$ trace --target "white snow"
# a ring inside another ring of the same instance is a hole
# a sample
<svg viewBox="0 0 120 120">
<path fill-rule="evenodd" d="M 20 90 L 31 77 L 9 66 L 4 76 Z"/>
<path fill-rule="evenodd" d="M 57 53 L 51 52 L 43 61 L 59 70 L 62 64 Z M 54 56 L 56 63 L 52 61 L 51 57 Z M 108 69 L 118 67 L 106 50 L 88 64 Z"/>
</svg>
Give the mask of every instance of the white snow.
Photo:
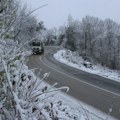
<svg viewBox="0 0 120 120">
<path fill-rule="evenodd" d="M 57 96 L 59 99 L 64 100 L 64 104 L 68 104 L 66 105 L 69 106 L 71 109 L 72 107 L 72 112 L 77 113 L 79 117 L 83 120 L 85 119 L 86 120 L 87 117 L 88 119 L 89 120 L 106 120 L 107 116 L 108 118 L 108 120 L 118 120 L 114 118 L 96 109 L 91 106 L 84 103 L 80 101 L 79 101 L 76 99 L 64 93 L 59 93 Z M 79 116 L 80 115 L 82 116 Z"/>
<path fill-rule="evenodd" d="M 94 108 L 93 107 L 82 102 L 77 100 L 77 99 L 74 98 L 65 93 L 61 92 L 60 92 L 54 96 L 49 97 L 47 100 L 48 101 L 54 101 L 55 104 L 54 105 L 55 110 L 57 110 L 58 114 L 58 116 L 62 116 L 63 119 L 62 120 L 74 120 L 74 117 L 76 117 L 76 119 L 75 120 L 106 120 L 106 118 L 108 118 L 107 120 L 118 120 L 112 117 L 108 114 L 108 115 Z M 43 84 L 49 86 L 45 81 Z M 60 102 L 61 104 L 59 107 Z M 65 115 L 66 117 L 66 119 L 65 119 Z M 108 111 L 109 113 L 109 108 Z M 65 110 L 64 112 L 62 111 Z"/>
<path fill-rule="evenodd" d="M 100 64 L 95 65 L 89 62 L 84 60 L 84 59 L 75 52 L 71 52 L 70 50 L 59 50 L 58 52 L 53 55 L 56 60 L 69 66 L 79 69 L 83 71 L 85 71 L 89 73 L 99 75 L 106 78 L 117 81 L 118 82 L 120 82 L 120 73 L 116 70 L 111 70 L 106 67 L 102 67 Z M 86 68 L 84 64 L 87 64 L 88 66 L 88 68 Z"/>
</svg>

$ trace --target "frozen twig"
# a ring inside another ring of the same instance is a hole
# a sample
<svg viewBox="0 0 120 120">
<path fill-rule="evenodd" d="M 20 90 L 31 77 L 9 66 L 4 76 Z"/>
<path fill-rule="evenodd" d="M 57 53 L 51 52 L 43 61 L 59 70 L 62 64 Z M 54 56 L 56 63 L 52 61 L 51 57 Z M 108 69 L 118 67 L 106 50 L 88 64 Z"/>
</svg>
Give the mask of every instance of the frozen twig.
<svg viewBox="0 0 120 120">
<path fill-rule="evenodd" d="M 19 103 L 18 97 L 16 95 L 13 91 L 12 88 L 13 90 L 12 84 L 10 80 L 10 74 L 8 72 L 6 62 L 5 63 L 4 59 L 2 59 L 2 63 L 5 70 L 5 71 L 7 78 L 8 83 L 12 94 L 14 98 L 14 100 L 16 104 L 16 108 L 19 112 L 22 120 L 25 120 L 25 115 L 24 117 L 23 111 Z"/>
</svg>

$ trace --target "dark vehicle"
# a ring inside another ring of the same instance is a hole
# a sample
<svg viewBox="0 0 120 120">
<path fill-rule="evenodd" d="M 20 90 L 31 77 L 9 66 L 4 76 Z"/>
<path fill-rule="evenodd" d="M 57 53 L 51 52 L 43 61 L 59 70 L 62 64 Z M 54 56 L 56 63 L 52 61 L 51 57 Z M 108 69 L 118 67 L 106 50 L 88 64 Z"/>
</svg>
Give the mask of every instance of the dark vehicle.
<svg viewBox="0 0 120 120">
<path fill-rule="evenodd" d="M 42 42 L 32 42 L 31 45 L 32 50 L 33 54 L 43 54 L 44 53 L 44 49 L 43 44 Z"/>
</svg>

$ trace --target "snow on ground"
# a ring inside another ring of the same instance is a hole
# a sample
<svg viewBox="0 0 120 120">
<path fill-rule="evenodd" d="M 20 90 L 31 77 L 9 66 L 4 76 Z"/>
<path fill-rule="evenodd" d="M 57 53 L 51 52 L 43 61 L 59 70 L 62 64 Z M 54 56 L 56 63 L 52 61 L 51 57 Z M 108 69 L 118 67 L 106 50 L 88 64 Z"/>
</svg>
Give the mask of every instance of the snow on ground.
<svg viewBox="0 0 120 120">
<path fill-rule="evenodd" d="M 73 109 L 75 111 L 73 112 L 78 114 L 78 117 L 81 113 L 81 118 L 84 118 L 86 120 L 87 117 L 87 120 L 118 120 L 114 118 L 96 109 L 91 106 L 84 103 L 80 101 L 79 101 L 76 99 L 66 94 L 61 92 L 62 93 L 60 93 L 57 95 L 55 96 L 62 100 L 64 100 L 64 104 L 68 104 L 66 105 Z M 109 117 L 108 118 L 108 119 L 105 118 Z M 80 118 L 79 120 L 81 120 Z"/>
<path fill-rule="evenodd" d="M 103 77 L 108 78 L 112 80 L 114 80 L 120 82 L 120 73 L 119 75 L 118 71 L 108 69 L 107 67 L 103 67 L 99 64 L 95 65 L 91 65 L 93 64 L 89 62 L 84 60 L 84 59 L 75 52 L 71 52 L 70 50 L 59 50 L 58 52 L 53 55 L 55 59 L 62 63 L 66 64 L 72 67 L 85 71 L 90 73 L 99 75 Z"/>
<path fill-rule="evenodd" d="M 54 109 L 57 110 L 58 114 L 61 119 L 59 120 L 118 120 L 114 118 L 96 109 L 91 106 L 88 105 L 70 96 L 65 93 L 61 92 L 60 92 L 54 96 L 49 97 L 45 102 L 47 103 L 49 100 L 49 102 L 52 101 L 50 102 L 54 101 L 55 105 L 54 103 Z M 45 82 L 44 81 L 42 85 L 45 86 L 46 86 L 46 85 L 50 87 L 50 85 L 49 85 Z M 105 118 L 109 117 L 108 118 L 108 119 Z M 108 111 L 109 113 L 109 110 Z"/>
<path fill-rule="evenodd" d="M 54 96 L 49 97 L 47 100 L 47 101 L 51 102 L 49 101 L 54 101 L 55 105 L 55 109 L 59 110 L 58 111 L 59 117 L 60 115 L 61 120 L 118 120 L 114 118 L 98 110 L 89 105 L 86 104 L 72 97 L 65 93 L 61 92 L 60 92 Z M 51 86 L 49 85 L 45 82 L 44 81 L 43 86 Z M 108 112 L 109 114 L 109 109 Z M 61 119 L 64 118 L 66 119 Z"/>
</svg>

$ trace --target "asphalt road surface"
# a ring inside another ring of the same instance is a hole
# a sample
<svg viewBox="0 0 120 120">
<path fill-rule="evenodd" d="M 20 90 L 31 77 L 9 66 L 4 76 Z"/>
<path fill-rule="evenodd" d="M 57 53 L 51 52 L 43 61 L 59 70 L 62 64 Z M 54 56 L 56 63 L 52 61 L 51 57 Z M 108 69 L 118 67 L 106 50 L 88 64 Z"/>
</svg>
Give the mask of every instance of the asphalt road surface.
<svg viewBox="0 0 120 120">
<path fill-rule="evenodd" d="M 112 112 L 111 115 L 119 120 L 120 120 L 120 83 L 116 82 L 110 80 L 97 75 L 92 74 L 76 69 L 61 63 L 57 61 L 53 58 L 53 54 L 60 48 L 54 47 L 47 47 L 46 46 L 44 55 L 40 56 L 41 55 L 34 55 L 30 57 L 29 56 L 29 60 L 27 64 L 29 67 L 30 68 L 40 68 L 42 69 L 42 73 L 50 72 L 50 75 L 46 82 L 47 82 L 50 84 L 57 82 L 59 87 L 62 86 L 69 86 L 70 90 L 68 93 L 70 95 L 77 99 L 102 111 L 102 112 L 109 113 L 109 109 L 112 108 Z"/>
</svg>

